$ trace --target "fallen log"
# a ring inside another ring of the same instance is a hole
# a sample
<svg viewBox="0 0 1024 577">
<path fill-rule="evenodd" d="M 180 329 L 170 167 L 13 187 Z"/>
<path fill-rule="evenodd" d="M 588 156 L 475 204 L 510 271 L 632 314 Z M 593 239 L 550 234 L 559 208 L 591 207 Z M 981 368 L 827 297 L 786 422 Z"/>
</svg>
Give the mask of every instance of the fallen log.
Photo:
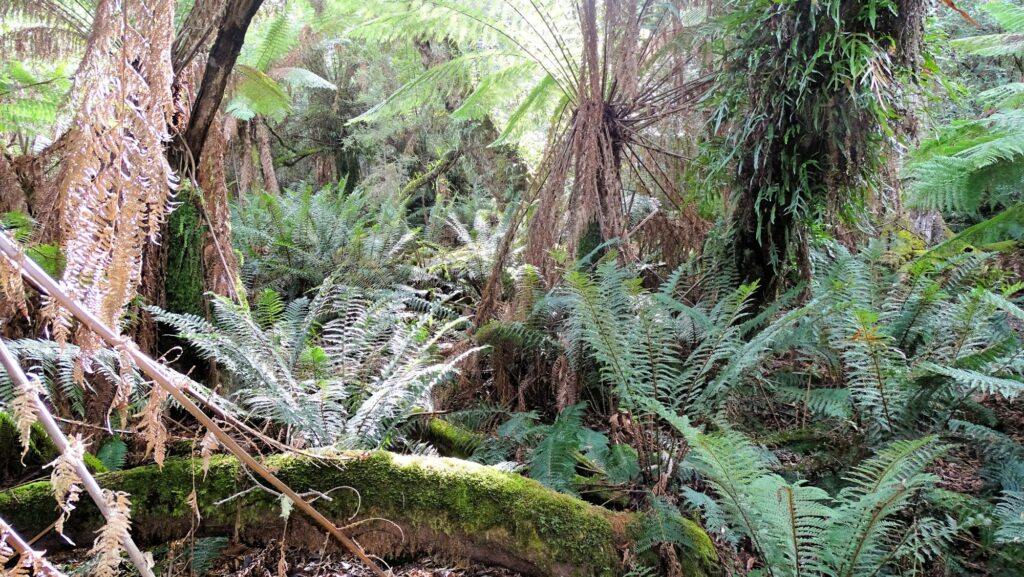
<svg viewBox="0 0 1024 577">
<path fill-rule="evenodd" d="M 643 516 L 634 513 L 614 512 L 550 490 L 530 479 L 458 459 L 396 455 L 388 452 L 348 453 L 324 460 L 295 455 L 275 455 L 264 461 L 284 482 L 309 498 L 319 510 L 340 525 L 370 552 L 385 558 L 414 553 L 433 553 L 505 567 L 530 575 L 557 576 L 611 576 L 621 574 L 623 560 L 643 528 Z M 162 471 L 153 465 L 99 475 L 102 486 L 131 494 L 134 537 L 142 544 L 162 543 L 185 536 L 194 525 L 200 535 L 236 535 L 249 543 L 284 537 L 289 544 L 318 548 L 325 546 L 325 532 L 300 514 L 282 518 L 282 500 L 270 492 L 253 489 L 256 477 L 246 474 L 234 457 L 215 456 L 204 476 L 201 460 L 168 459 Z M 22 534 L 35 536 L 57 517 L 48 481 L 39 481 L 0 492 L 0 515 Z M 698 577 L 716 574 L 716 551 L 703 529 L 682 516 L 677 520 L 692 543 L 680 551 L 686 575 Z M 64 531 L 79 543 L 89 543 L 101 519 L 93 506 L 83 503 L 72 515 Z M 200 520 L 196 521 L 188 498 L 194 487 Z"/>
</svg>

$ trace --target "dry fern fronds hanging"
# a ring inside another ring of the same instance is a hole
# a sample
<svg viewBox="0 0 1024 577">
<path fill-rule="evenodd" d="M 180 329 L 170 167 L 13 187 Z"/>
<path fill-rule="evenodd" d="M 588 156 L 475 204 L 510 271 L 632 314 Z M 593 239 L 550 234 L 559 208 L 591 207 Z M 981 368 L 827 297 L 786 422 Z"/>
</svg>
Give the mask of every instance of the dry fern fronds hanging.
<svg viewBox="0 0 1024 577">
<path fill-rule="evenodd" d="M 0 32 L 0 55 L 21 58 L 31 57 L 49 59 L 72 57 L 78 54 L 86 42 L 91 24 L 91 15 L 86 3 L 55 0 L 4 0 L 0 5 L 0 20 L 4 20 L 7 25 Z"/>
<path fill-rule="evenodd" d="M 16 314 L 28 317 L 28 311 L 25 299 L 25 289 L 21 276 L 14 265 L 4 256 L 0 255 L 0 298 L 0 317 L 10 319 Z"/>
<path fill-rule="evenodd" d="M 120 573 L 119 569 L 121 562 L 122 542 L 130 536 L 130 503 L 128 494 L 124 492 L 104 490 L 103 493 L 109 513 L 106 524 L 101 528 L 92 548 L 90 554 L 96 556 L 97 566 L 92 573 L 95 577 L 117 577 Z"/>
<path fill-rule="evenodd" d="M 128 1 L 102 0 L 98 3 L 91 35 L 71 93 L 78 98 L 73 103 L 76 112 L 68 133 L 69 139 L 58 182 L 62 228 L 67 264 L 62 281 L 64 288 L 111 327 L 120 327 L 125 307 L 133 297 L 141 279 L 142 257 L 146 242 L 156 242 L 177 180 L 165 157 L 164 146 L 168 139 L 167 127 L 173 113 L 171 53 L 174 7 L 173 0 Z M 43 309 L 57 340 L 66 341 L 72 328 L 69 315 L 51 302 Z M 96 340 L 84 331 L 76 339 L 87 350 Z"/>
<path fill-rule="evenodd" d="M 23 448 L 21 455 L 22 461 L 29 452 L 31 445 L 31 429 L 38 419 L 38 414 L 36 408 L 36 399 L 45 392 L 42 385 L 37 379 L 30 378 L 23 383 L 18 383 L 15 389 L 15 395 L 11 405 L 15 418 L 21 444 Z"/>
<path fill-rule="evenodd" d="M 51 482 L 56 500 L 61 513 L 56 522 L 54 528 L 59 534 L 63 534 L 64 524 L 70 514 L 75 508 L 82 490 L 81 486 L 82 480 L 78 473 L 79 466 L 83 463 L 85 448 L 81 435 L 69 437 L 67 448 L 57 459 L 46 466 L 53 467 Z"/>
</svg>

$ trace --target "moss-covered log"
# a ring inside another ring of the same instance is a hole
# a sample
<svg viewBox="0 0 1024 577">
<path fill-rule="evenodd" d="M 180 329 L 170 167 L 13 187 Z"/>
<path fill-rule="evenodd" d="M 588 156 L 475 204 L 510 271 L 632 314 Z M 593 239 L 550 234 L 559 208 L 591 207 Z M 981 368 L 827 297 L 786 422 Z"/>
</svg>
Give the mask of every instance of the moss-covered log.
<svg viewBox="0 0 1024 577">
<path fill-rule="evenodd" d="M 642 517 L 629 513 L 616 513 L 552 491 L 529 479 L 457 459 L 400 456 L 384 452 L 345 454 L 327 462 L 289 454 L 270 457 L 266 461 L 284 481 L 300 492 L 319 492 L 329 496 L 315 499 L 315 505 L 342 525 L 370 551 L 386 557 L 416 552 L 433 552 L 495 564 L 533 575 L 618 575 L 622 557 L 642 528 Z M 232 535 L 236 530 L 243 539 L 254 541 L 285 535 L 289 543 L 320 548 L 325 543 L 324 534 L 294 512 L 285 524 L 278 499 L 264 491 L 245 491 L 255 484 L 232 457 L 215 457 L 205 478 L 199 460 L 170 459 L 162 471 L 153 466 L 103 474 L 97 478 L 105 488 L 125 491 L 132 495 L 134 534 L 141 543 L 158 543 L 183 536 L 194 523 L 187 497 L 195 487 L 201 516 L 200 535 Z M 0 492 L 0 516 L 25 535 L 34 535 L 47 527 L 57 516 L 48 482 L 36 482 Z M 693 545 L 684 551 L 689 576 L 709 575 L 716 563 L 715 551 L 707 535 L 695 523 L 679 518 Z M 95 508 L 85 502 L 72 515 L 66 531 L 77 543 L 89 543 L 99 521 Z"/>
</svg>

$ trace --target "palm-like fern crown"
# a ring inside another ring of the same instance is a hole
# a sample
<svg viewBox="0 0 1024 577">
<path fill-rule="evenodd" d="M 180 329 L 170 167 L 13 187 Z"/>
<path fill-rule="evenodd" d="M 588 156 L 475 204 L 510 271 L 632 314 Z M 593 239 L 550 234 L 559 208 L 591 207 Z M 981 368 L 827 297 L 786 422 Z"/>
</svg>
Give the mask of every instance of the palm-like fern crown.
<svg viewBox="0 0 1024 577">
<path fill-rule="evenodd" d="M 461 104 L 452 114 L 457 118 L 471 120 L 489 116 L 502 128 L 497 143 L 522 143 L 543 141 L 528 125 L 539 117 L 549 129 L 545 156 L 538 162 L 539 185 L 531 192 L 541 203 L 532 222 L 525 259 L 550 274 L 552 266 L 547 251 L 563 240 L 572 250 L 591 222 L 599 224 L 603 238 L 627 238 L 630 202 L 622 197 L 622 180 L 628 180 L 632 188 L 676 199 L 672 183 L 651 162 L 663 160 L 669 147 L 661 145 L 664 135 L 651 127 L 689 108 L 704 85 L 702 80 L 693 78 L 689 50 L 674 50 L 695 38 L 693 13 L 680 12 L 666 4 L 587 0 L 576 6 L 566 2 L 510 0 L 486 3 L 448 0 L 358 3 L 352 10 L 364 18 L 353 34 L 380 41 L 399 38 L 452 44 L 454 57 L 431 67 L 354 121 L 377 120 L 412 110 L 434 99 L 460 94 Z"/>
<path fill-rule="evenodd" d="M 293 442 L 358 447 L 378 447 L 392 442 L 397 429 L 414 409 L 429 407 L 428 394 L 433 387 L 453 374 L 458 357 L 441 363 L 436 356 L 439 340 L 449 334 L 462 319 L 442 324 L 428 313 L 416 313 L 415 295 L 401 291 L 373 291 L 337 284 L 328 278 L 312 299 L 300 298 L 285 305 L 278 294 L 267 288 L 256 298 L 256 307 L 251 310 L 218 296 L 213 301 L 214 323 L 195 316 L 173 314 L 153 309 L 159 320 L 171 326 L 205 357 L 215 361 L 231 376 L 238 404 L 254 418 L 270 421 L 286 427 Z"/>
</svg>

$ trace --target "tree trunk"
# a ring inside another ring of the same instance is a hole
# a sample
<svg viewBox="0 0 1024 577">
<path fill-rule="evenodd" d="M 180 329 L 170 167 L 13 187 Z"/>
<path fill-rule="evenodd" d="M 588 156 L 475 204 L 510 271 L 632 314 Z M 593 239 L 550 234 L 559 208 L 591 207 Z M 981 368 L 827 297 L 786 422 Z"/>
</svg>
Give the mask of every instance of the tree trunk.
<svg viewBox="0 0 1024 577">
<path fill-rule="evenodd" d="M 239 142 L 241 149 L 241 165 L 239 170 L 237 195 L 239 199 L 243 198 L 252 192 L 255 180 L 255 169 L 253 155 L 253 144 L 251 122 L 238 122 L 238 129 L 240 137 Z"/>
<path fill-rule="evenodd" d="M 215 129 L 208 134 L 205 153 L 199 165 L 199 183 L 203 193 L 203 213 L 207 221 L 207 228 L 203 243 L 202 254 L 205 289 L 238 300 L 237 290 L 239 274 L 239 266 L 231 244 L 231 216 L 228 201 L 229 194 L 226 183 L 224 163 L 227 143 L 222 128 L 222 122 L 218 121 Z"/>
<path fill-rule="evenodd" d="M 256 118 L 254 121 L 264 186 L 265 191 L 276 196 L 280 194 L 280 189 L 275 171 L 269 135 L 269 131 L 265 120 Z"/>
<path fill-rule="evenodd" d="M 214 121 L 236 61 L 242 47 L 249 24 L 264 0 L 229 0 L 219 26 L 217 35 L 208 55 L 202 81 L 192 108 L 189 124 L 184 136 L 184 140 L 193 158 L 197 160 L 201 159 L 209 130 Z"/>
</svg>

